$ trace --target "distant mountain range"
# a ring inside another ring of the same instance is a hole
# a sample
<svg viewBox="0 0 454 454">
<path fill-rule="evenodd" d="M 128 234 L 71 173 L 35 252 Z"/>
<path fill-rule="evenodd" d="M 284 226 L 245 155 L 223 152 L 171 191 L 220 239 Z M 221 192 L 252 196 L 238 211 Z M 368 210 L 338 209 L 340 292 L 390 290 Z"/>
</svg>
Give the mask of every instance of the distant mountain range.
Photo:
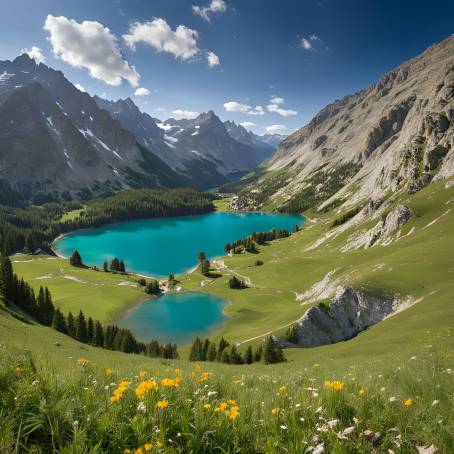
<svg viewBox="0 0 454 454">
<path fill-rule="evenodd" d="M 211 111 L 191 120 L 169 120 L 162 122 L 140 111 L 131 99 L 110 101 L 79 91 L 62 73 L 42 64 L 38 64 L 24 53 L 13 61 L 0 61 L 0 203 L 12 194 L 36 202 L 51 200 L 91 197 L 133 187 L 166 187 L 191 186 L 199 189 L 220 184 L 255 167 L 273 152 L 273 145 L 229 121 L 228 126 L 233 132 L 228 131 L 225 124 Z M 241 129 L 241 137 L 236 136 Z"/>
</svg>

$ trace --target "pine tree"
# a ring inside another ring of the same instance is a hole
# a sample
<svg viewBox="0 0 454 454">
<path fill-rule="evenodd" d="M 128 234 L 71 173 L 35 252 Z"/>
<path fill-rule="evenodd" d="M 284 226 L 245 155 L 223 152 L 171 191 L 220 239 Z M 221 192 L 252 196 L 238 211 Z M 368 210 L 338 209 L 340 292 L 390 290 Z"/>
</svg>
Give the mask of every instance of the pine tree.
<svg viewBox="0 0 454 454">
<path fill-rule="evenodd" d="M 87 323 L 87 343 L 94 344 L 95 339 L 94 338 L 94 322 L 92 318 L 90 316 Z"/>
<path fill-rule="evenodd" d="M 76 321 L 76 339 L 81 342 L 86 343 L 87 343 L 87 326 L 85 318 L 83 313 L 81 309 L 80 311 Z"/>
<path fill-rule="evenodd" d="M 33 253 L 35 250 L 35 245 L 34 236 L 32 232 L 29 232 L 26 237 L 25 240 L 25 247 L 24 249 L 26 253 Z"/>
<path fill-rule="evenodd" d="M 160 348 L 159 343 L 155 340 L 154 340 L 147 344 L 146 351 L 146 355 L 152 357 L 159 357 L 160 355 Z"/>
<path fill-rule="evenodd" d="M 13 270 L 11 262 L 8 257 L 0 257 L 0 295 L 4 298 L 6 303 L 12 299 L 14 290 L 13 283 Z"/>
<path fill-rule="evenodd" d="M 76 327 L 74 318 L 71 312 L 69 312 L 67 318 L 67 327 L 68 335 L 73 338 L 76 338 Z"/>
<path fill-rule="evenodd" d="M 104 261 L 103 268 L 104 272 L 108 272 L 109 271 L 108 269 L 108 265 L 107 261 Z"/>
<path fill-rule="evenodd" d="M 228 349 L 224 349 L 224 350 L 221 356 L 221 362 L 226 364 L 230 363 L 230 356 L 228 351 L 226 350 Z"/>
<path fill-rule="evenodd" d="M 83 263 L 82 258 L 78 251 L 76 249 L 72 254 L 69 260 L 70 261 L 70 265 L 73 266 L 79 267 L 83 266 Z"/>
<path fill-rule="evenodd" d="M 206 338 L 203 343 L 201 354 L 201 361 L 206 361 L 207 359 L 208 351 L 210 346 L 210 342 L 208 338 Z"/>
<path fill-rule="evenodd" d="M 219 361 L 221 361 L 221 359 L 224 349 L 229 346 L 229 343 L 222 337 L 221 336 L 218 347 L 217 356 L 216 360 Z"/>
<path fill-rule="evenodd" d="M 209 348 L 207 356 L 207 360 L 211 362 L 215 361 L 217 356 L 216 347 L 214 343 L 211 343 Z"/>
<path fill-rule="evenodd" d="M 206 256 L 204 252 L 202 250 L 200 253 L 199 251 L 198 257 L 197 257 L 199 261 L 200 262 L 204 262 L 202 261 L 206 260 Z"/>
<path fill-rule="evenodd" d="M 38 293 L 37 303 L 38 311 L 38 319 L 40 323 L 45 324 L 46 316 L 46 298 L 43 287 L 41 286 Z"/>
<path fill-rule="evenodd" d="M 119 271 L 120 262 L 119 262 L 118 258 L 114 257 L 111 262 L 110 269 L 112 271 Z"/>
<path fill-rule="evenodd" d="M 209 275 L 210 269 L 210 264 L 209 260 L 206 260 L 206 259 L 201 262 L 201 273 L 206 276 Z"/>
<path fill-rule="evenodd" d="M 260 346 L 258 346 L 254 354 L 254 361 L 256 362 L 260 362 L 262 358 L 263 354 L 263 348 L 260 344 Z"/>
<path fill-rule="evenodd" d="M 54 311 L 53 315 L 52 324 L 52 328 L 56 330 L 65 334 L 67 334 L 68 333 L 65 319 L 58 307 Z"/>
<path fill-rule="evenodd" d="M 190 361 L 199 361 L 201 360 L 202 352 L 202 345 L 201 341 L 199 337 L 196 337 L 191 347 L 189 358 Z"/>
<path fill-rule="evenodd" d="M 119 267 L 118 271 L 124 273 L 126 272 L 125 267 L 124 261 L 122 260 L 120 260 L 119 263 Z"/>
<path fill-rule="evenodd" d="M 100 322 L 98 321 L 97 320 L 95 324 L 94 339 L 94 345 L 98 346 L 99 347 L 103 347 L 104 341 L 104 335 L 103 328 Z"/>
<path fill-rule="evenodd" d="M 246 364 L 252 364 L 254 359 L 253 357 L 253 353 L 252 348 L 250 345 L 246 351 L 245 358 L 245 359 Z"/>
</svg>

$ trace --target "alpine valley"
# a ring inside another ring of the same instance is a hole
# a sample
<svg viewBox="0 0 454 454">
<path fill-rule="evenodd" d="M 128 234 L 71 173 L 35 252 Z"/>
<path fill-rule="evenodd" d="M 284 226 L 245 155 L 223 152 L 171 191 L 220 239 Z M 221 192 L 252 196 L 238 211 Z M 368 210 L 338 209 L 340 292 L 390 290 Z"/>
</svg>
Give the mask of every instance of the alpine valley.
<svg viewBox="0 0 454 454">
<path fill-rule="evenodd" d="M 199 0 L 66 2 L 7 0 L 6 17 L 26 3 L 30 14 L 22 16 L 25 25 L 48 13 L 38 31 L 24 30 L 24 37 L 45 43 L 47 51 L 35 46 L 0 64 L 0 453 L 97 453 L 429 454 L 454 452 L 454 68 L 453 6 L 446 2 L 334 2 Z M 0 55 L 17 55 L 25 40 L 0 16 Z M 341 95 L 367 87 L 333 102 L 333 93 Z"/>
</svg>

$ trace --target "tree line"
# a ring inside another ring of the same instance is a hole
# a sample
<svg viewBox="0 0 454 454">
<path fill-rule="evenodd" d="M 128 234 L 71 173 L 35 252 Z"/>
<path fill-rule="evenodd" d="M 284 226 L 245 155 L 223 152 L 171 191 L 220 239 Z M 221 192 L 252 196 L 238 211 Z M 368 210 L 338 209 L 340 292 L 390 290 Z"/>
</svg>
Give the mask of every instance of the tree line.
<svg viewBox="0 0 454 454">
<path fill-rule="evenodd" d="M 237 240 L 231 243 L 227 243 L 224 248 L 224 251 L 227 253 L 239 254 L 245 251 L 252 253 L 258 253 L 257 244 L 262 245 L 268 242 L 273 241 L 277 239 L 289 237 L 291 234 L 287 229 L 283 228 L 277 230 L 274 228 L 269 231 L 259 232 L 254 232 L 250 235 L 242 239 Z M 295 233 L 299 231 L 300 227 L 296 224 L 295 224 L 293 232 Z"/>
<path fill-rule="evenodd" d="M 283 350 L 278 342 L 273 336 L 267 337 L 263 346 L 259 345 L 254 351 L 250 345 L 243 354 L 239 352 L 235 344 L 231 346 L 229 342 L 222 337 L 217 346 L 207 338 L 203 339 L 196 337 L 190 349 L 189 358 L 190 361 L 200 361 L 219 362 L 227 364 L 251 364 L 255 362 L 262 362 L 265 364 L 271 364 L 286 361 Z"/>
<path fill-rule="evenodd" d="M 37 298 L 33 289 L 23 278 L 19 279 L 13 270 L 9 257 L 0 257 L 0 295 L 7 306 L 13 308 L 17 307 L 43 325 L 48 326 L 81 342 L 102 348 L 121 351 L 127 353 L 140 353 L 151 357 L 178 358 L 177 346 L 173 344 L 160 345 L 156 340 L 148 343 L 138 342 L 130 330 L 113 325 L 103 326 L 100 321 L 85 316 L 81 310 L 75 317 L 70 311 L 66 316 L 53 304 L 51 294 L 47 287 L 40 287 Z"/>
<path fill-rule="evenodd" d="M 33 205 L 9 206 L 0 204 L 0 254 L 7 256 L 19 251 L 31 253 L 40 248 L 46 251 L 50 251 L 50 244 L 52 240 L 61 234 L 82 228 L 97 227 L 108 223 L 139 219 L 191 215 L 207 213 L 214 210 L 213 200 L 215 196 L 209 193 L 201 193 L 191 189 L 133 189 L 120 192 L 114 195 L 90 200 L 85 202 L 73 201 L 53 203 L 48 203 L 38 206 Z M 63 214 L 73 210 L 82 210 L 77 218 L 63 220 Z"/>
</svg>

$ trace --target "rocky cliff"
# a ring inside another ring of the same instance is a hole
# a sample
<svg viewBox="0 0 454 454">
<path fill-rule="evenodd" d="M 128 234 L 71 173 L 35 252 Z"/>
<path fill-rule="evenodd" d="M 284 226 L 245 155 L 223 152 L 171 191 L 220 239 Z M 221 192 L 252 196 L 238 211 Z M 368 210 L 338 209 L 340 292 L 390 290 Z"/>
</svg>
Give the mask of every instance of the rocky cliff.
<svg viewBox="0 0 454 454">
<path fill-rule="evenodd" d="M 289 341 L 281 341 L 285 347 L 314 347 L 333 343 L 350 339 L 362 331 L 409 305 L 409 301 L 402 301 L 394 295 L 383 292 L 381 295 L 373 295 L 348 287 L 339 287 L 335 296 L 329 304 L 322 303 L 309 309 L 304 315 L 294 326 L 293 338 Z"/>
</svg>

